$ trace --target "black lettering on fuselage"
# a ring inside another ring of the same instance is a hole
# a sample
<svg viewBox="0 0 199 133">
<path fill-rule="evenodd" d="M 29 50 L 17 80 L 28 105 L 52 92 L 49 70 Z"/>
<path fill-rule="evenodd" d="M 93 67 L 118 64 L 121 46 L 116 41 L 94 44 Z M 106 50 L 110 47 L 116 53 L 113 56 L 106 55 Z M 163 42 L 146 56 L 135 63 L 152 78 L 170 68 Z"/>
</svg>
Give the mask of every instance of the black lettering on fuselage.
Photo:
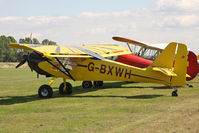
<svg viewBox="0 0 199 133">
<path fill-rule="evenodd" d="M 121 77 L 123 73 L 124 69 L 122 68 L 123 69 L 116 67 L 116 76 L 117 76 Z"/>
<path fill-rule="evenodd" d="M 107 75 L 111 74 L 112 76 L 112 71 L 114 67 L 115 66 L 110 67 L 112 66 L 108 66 L 109 70 L 107 74 Z"/>
<path fill-rule="evenodd" d="M 108 65 L 102 64 L 99 66 L 94 66 L 96 65 L 92 62 L 91 61 L 88 65 L 88 71 L 94 72 L 94 71 L 98 72 L 102 74 L 113 75 L 113 76 L 122 77 L 130 79 L 132 74 L 132 70 L 128 69 L 126 69 L 118 67 Z"/>
<path fill-rule="evenodd" d="M 88 65 L 88 70 L 90 71 L 94 71 L 94 63 L 92 62 L 91 61 Z"/>
<path fill-rule="evenodd" d="M 100 73 L 106 73 L 106 65 L 101 64 Z"/>
<path fill-rule="evenodd" d="M 131 69 L 128 73 L 128 70 L 126 68 L 125 75 L 125 79 L 127 76 L 128 75 L 129 80 L 132 74 L 131 73 Z"/>
</svg>

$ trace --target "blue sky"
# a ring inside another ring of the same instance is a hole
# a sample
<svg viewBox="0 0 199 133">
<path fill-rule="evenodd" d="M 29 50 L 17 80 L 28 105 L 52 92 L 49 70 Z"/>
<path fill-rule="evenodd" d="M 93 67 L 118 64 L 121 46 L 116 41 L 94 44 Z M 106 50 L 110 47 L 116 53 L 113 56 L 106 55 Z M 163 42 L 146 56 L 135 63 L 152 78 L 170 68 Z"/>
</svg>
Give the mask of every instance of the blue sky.
<svg viewBox="0 0 199 133">
<path fill-rule="evenodd" d="M 11 16 L 26 16 L 24 17 L 33 16 L 54 15 L 69 15 L 69 16 L 77 14 L 83 12 L 111 12 L 116 11 L 131 10 L 146 7 L 152 6 L 156 0 L 3 0 L 0 4 L 0 13 L 1 11 L 0 17 Z"/>
<path fill-rule="evenodd" d="M 199 7 L 199 0 L 116 0 L 74 0 L 0 0 L 0 35 L 13 36 L 18 40 L 21 38 L 29 37 L 31 33 L 35 37 L 41 41 L 46 38 L 54 41 L 61 45 L 74 45 L 85 44 L 108 43 L 119 43 L 112 40 L 112 36 L 120 36 L 136 40 L 150 44 L 153 43 L 178 42 L 187 44 L 189 49 L 199 54 Z"/>
</svg>

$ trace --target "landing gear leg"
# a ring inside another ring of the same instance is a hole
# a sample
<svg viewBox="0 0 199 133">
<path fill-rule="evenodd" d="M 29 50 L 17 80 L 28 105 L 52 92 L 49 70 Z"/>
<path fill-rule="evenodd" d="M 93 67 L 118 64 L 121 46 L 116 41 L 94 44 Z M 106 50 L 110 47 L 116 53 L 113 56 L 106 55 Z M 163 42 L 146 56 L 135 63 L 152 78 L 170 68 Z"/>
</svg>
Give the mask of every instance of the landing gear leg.
<svg viewBox="0 0 199 133">
<path fill-rule="evenodd" d="M 59 89 L 59 94 L 68 94 L 68 95 L 72 94 L 72 85 L 68 82 L 65 81 L 67 80 L 63 79 L 64 82 L 60 84 Z"/>
<path fill-rule="evenodd" d="M 178 95 L 177 91 L 178 91 L 176 87 L 174 87 L 174 91 L 172 92 L 172 96 L 173 96 L 177 97 Z"/>
<path fill-rule="evenodd" d="M 49 86 L 51 86 L 56 78 L 54 76 L 49 83 Z"/>
<path fill-rule="evenodd" d="M 51 86 L 54 81 L 56 78 L 57 77 L 52 77 L 52 78 L 48 85 L 44 85 L 40 86 L 40 88 L 38 90 L 38 96 L 41 98 L 51 98 L 53 94 L 53 90 Z"/>
</svg>

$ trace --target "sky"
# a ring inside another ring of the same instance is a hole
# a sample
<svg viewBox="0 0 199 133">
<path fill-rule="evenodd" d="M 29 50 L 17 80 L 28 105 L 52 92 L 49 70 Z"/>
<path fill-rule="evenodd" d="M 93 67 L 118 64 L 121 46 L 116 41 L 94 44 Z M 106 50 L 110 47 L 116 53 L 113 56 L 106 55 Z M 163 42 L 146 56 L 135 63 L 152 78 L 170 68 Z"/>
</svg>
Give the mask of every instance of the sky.
<svg viewBox="0 0 199 133">
<path fill-rule="evenodd" d="M 187 44 L 188 48 L 198 54 L 199 54 L 199 7 L 199 0 L 124 0 L 120 1 L 112 0 L 69 0 L 0 0 L 0 35 L 12 36 L 17 39 L 22 38 L 29 37 L 31 33 L 36 38 L 40 41 L 47 38 L 58 43 L 58 45 L 75 45 L 86 44 L 109 43 L 118 43 L 111 38 L 114 36 L 119 36 L 128 38 L 151 44 L 154 43 L 168 43 L 173 41 Z"/>
</svg>

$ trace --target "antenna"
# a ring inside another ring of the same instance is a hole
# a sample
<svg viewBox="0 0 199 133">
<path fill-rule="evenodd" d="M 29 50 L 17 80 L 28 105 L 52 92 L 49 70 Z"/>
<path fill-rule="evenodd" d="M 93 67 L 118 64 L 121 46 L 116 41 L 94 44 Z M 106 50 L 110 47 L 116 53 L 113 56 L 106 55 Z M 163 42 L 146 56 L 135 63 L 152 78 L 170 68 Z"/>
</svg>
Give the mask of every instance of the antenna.
<svg viewBox="0 0 199 133">
<path fill-rule="evenodd" d="M 32 33 L 31 31 L 30 38 L 30 42 L 31 40 L 30 44 L 32 44 Z"/>
</svg>

